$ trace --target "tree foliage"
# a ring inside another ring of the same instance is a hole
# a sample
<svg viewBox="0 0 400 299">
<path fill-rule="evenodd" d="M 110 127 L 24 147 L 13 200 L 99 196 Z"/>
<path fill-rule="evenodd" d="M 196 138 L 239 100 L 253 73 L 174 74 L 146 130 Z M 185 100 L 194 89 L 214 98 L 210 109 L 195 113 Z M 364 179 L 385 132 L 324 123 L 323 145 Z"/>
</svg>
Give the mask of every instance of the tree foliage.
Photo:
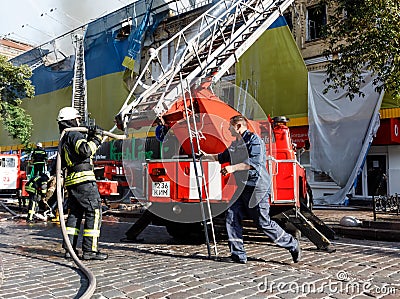
<svg viewBox="0 0 400 299">
<path fill-rule="evenodd" d="M 385 90 L 395 97 L 400 97 L 400 0 L 325 0 L 330 7 L 334 7 L 334 15 L 330 16 L 326 30 L 325 40 L 327 44 L 327 50 L 323 53 L 332 60 L 327 67 L 328 80 L 328 88 L 342 88 L 348 91 L 348 95 L 352 100 L 356 94 L 363 96 L 359 86 L 363 82 L 362 71 L 366 70 L 371 72 L 377 76 L 373 83 L 377 92 Z"/>
<path fill-rule="evenodd" d="M 32 119 L 20 105 L 21 105 L 23 98 L 32 98 L 34 95 L 34 88 L 31 84 L 30 78 L 32 73 L 28 66 L 24 65 L 18 67 L 11 64 L 4 56 L 0 55 L 0 94 L 1 98 L 0 105 L 0 119 L 10 136 L 14 139 L 19 139 L 23 145 L 27 146 L 31 137 L 32 125 Z"/>
</svg>

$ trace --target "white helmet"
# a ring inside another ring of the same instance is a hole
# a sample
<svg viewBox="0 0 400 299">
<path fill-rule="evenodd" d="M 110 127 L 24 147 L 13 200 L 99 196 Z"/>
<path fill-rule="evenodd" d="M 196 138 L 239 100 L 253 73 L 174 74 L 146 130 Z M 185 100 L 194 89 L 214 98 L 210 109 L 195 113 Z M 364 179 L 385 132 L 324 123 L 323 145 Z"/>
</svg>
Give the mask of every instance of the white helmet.
<svg viewBox="0 0 400 299">
<path fill-rule="evenodd" d="M 38 147 L 43 147 L 42 143 L 40 142 L 39 142 L 35 145 Z"/>
<path fill-rule="evenodd" d="M 72 120 L 77 118 L 81 118 L 79 111 L 72 107 L 65 107 L 61 109 L 60 110 L 57 119 L 58 122 L 65 120 Z"/>
</svg>

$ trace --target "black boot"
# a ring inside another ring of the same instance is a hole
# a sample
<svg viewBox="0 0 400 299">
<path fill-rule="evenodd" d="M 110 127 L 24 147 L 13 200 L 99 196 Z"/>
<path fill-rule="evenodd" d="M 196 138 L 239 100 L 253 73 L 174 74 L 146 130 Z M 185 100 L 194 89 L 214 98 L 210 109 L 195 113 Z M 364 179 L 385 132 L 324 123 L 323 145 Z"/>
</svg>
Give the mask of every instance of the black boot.
<svg viewBox="0 0 400 299">
<path fill-rule="evenodd" d="M 84 253 L 83 251 L 82 259 L 85 260 L 106 260 L 108 258 L 108 254 L 103 253 L 99 252 L 85 251 Z"/>
</svg>

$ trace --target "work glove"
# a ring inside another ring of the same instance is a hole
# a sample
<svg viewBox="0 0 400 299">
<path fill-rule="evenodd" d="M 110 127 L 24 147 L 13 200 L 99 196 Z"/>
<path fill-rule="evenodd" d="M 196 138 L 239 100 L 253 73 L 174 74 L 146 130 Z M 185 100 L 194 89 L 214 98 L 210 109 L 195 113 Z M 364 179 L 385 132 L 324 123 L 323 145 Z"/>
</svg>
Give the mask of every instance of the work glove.
<svg viewBox="0 0 400 299">
<path fill-rule="evenodd" d="M 195 153 L 195 157 L 196 159 L 200 159 L 204 157 L 202 156 L 205 156 L 205 153 L 204 152 L 200 150 L 200 152 L 199 153 Z"/>
<path fill-rule="evenodd" d="M 88 128 L 88 138 L 93 137 L 97 135 L 102 135 L 102 134 L 104 130 L 100 127 L 96 125 L 92 125 L 94 126 L 90 126 L 86 127 Z"/>
<path fill-rule="evenodd" d="M 42 200 L 41 199 L 40 195 L 36 194 L 34 196 L 33 194 L 32 200 L 36 202 L 37 203 L 38 203 Z"/>
<path fill-rule="evenodd" d="M 89 141 L 93 141 L 98 146 L 102 143 L 102 139 L 103 135 L 102 136 L 103 131 L 104 130 L 100 127 L 96 125 L 94 126 L 89 126 L 88 129 L 88 136 L 87 140 Z"/>
</svg>

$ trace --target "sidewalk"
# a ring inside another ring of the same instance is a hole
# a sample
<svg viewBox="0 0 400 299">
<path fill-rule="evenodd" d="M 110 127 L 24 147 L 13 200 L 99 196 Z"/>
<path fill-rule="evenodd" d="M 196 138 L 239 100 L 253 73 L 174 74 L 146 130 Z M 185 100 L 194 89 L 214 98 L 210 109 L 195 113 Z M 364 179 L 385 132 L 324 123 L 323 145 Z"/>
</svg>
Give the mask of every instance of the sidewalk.
<svg viewBox="0 0 400 299">
<path fill-rule="evenodd" d="M 314 213 L 319 217 L 334 230 L 337 236 L 359 239 L 375 240 L 396 242 L 400 242 L 400 216 L 395 213 L 377 213 L 375 222 L 374 220 L 373 210 L 362 209 L 351 207 L 342 207 L 344 208 L 318 209 L 314 209 Z M 352 216 L 362 222 L 362 225 L 357 227 L 345 226 L 340 225 L 340 220 L 345 216 Z"/>
</svg>

